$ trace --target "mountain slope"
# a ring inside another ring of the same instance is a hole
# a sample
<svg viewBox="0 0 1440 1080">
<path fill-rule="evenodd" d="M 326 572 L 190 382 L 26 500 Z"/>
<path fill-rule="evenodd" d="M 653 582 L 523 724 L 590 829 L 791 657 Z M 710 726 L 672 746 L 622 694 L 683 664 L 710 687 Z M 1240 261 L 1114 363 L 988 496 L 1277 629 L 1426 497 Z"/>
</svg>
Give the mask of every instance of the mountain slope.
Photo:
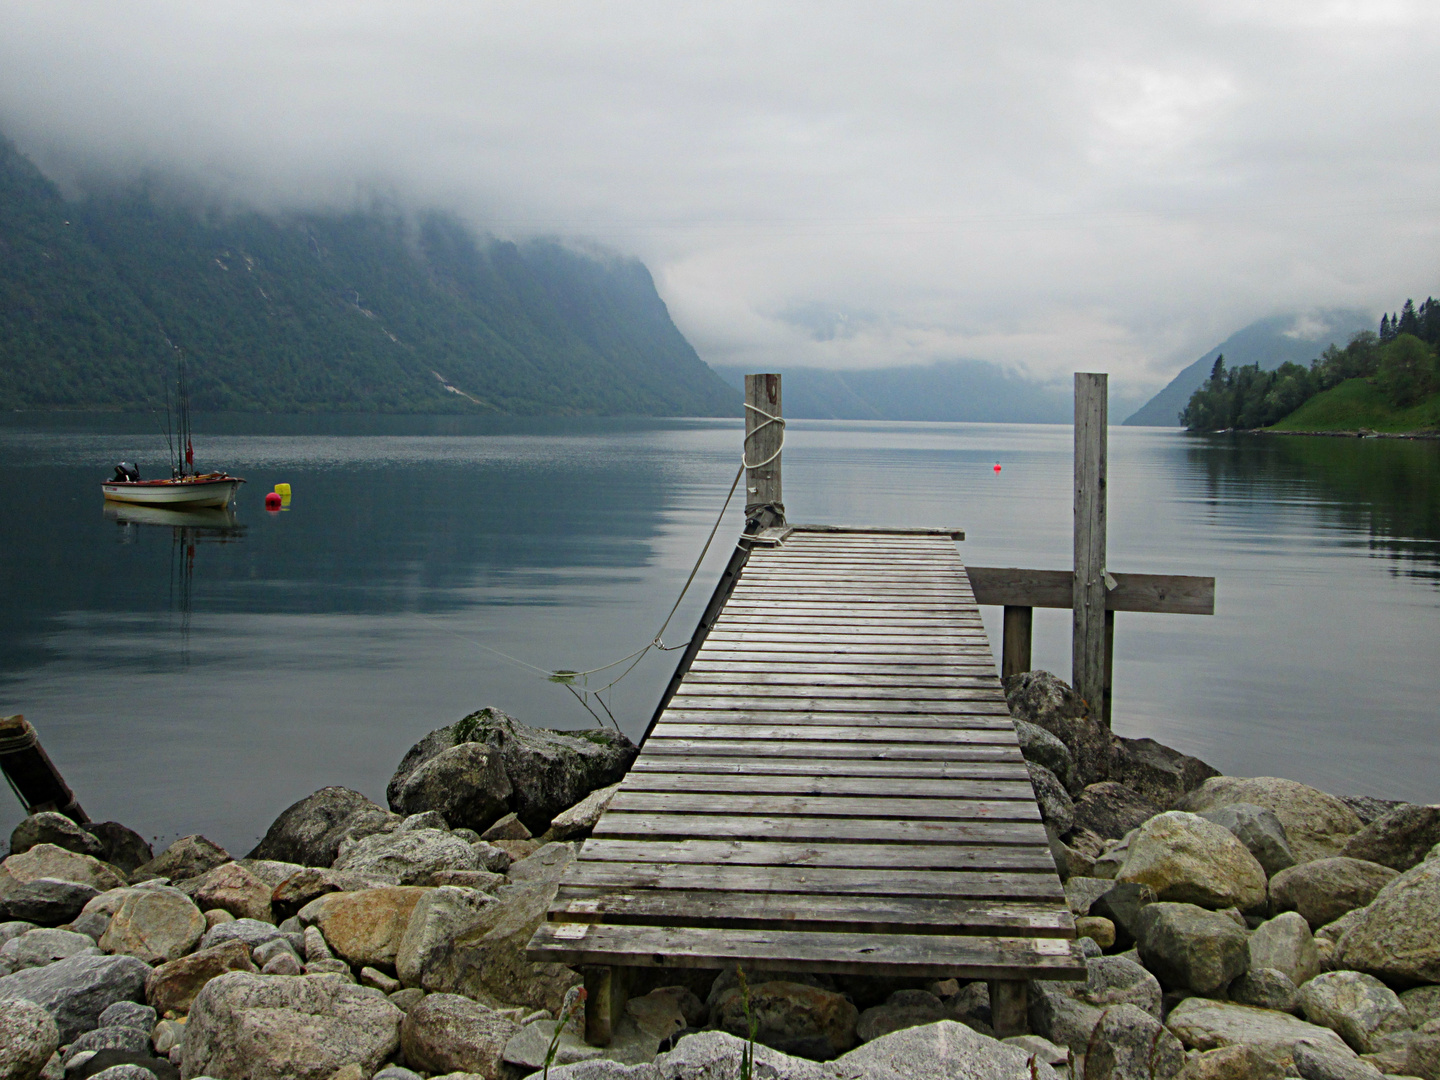
<svg viewBox="0 0 1440 1080">
<path fill-rule="evenodd" d="M 1184 369 L 1153 398 L 1122 423 L 1132 426 L 1180 426 L 1178 417 L 1192 395 L 1208 378 L 1216 358 L 1223 354 L 1229 367 L 1258 363 L 1263 371 L 1274 370 L 1287 361 L 1306 365 L 1332 343 L 1344 345 L 1354 333 L 1373 328 L 1374 319 L 1365 312 L 1338 309 L 1320 312 L 1316 317 L 1303 321 L 1292 315 L 1275 316 L 1259 320 L 1238 331 Z"/>
<path fill-rule="evenodd" d="M 1069 386 L 1054 388 L 1036 384 L 983 361 L 961 360 L 926 365 L 846 371 L 809 368 L 778 369 L 784 376 L 784 410 L 788 418 L 1040 423 L 1070 423 L 1073 417 L 1073 401 Z M 733 386 L 743 387 L 744 368 L 719 367 L 715 370 Z"/>
<path fill-rule="evenodd" d="M 148 408 L 161 401 L 178 349 L 189 359 L 193 402 L 202 411 L 479 411 L 530 414 L 734 415 L 739 399 L 700 359 L 671 320 L 646 268 L 636 260 L 578 252 L 557 242 L 479 241 L 456 220 L 437 213 L 411 218 L 386 207 L 345 214 L 198 213 L 143 188 L 105 192 L 69 203 L 14 147 L 0 140 L 0 408 Z"/>
</svg>

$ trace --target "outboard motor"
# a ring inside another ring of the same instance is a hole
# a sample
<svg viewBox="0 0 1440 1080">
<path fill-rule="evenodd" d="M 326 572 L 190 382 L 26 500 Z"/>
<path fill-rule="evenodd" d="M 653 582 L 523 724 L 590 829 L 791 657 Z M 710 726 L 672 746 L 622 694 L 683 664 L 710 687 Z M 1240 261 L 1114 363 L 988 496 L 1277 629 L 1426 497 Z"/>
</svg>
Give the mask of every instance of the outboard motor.
<svg viewBox="0 0 1440 1080">
<path fill-rule="evenodd" d="M 137 482 L 141 479 L 138 469 L 134 464 L 122 461 L 116 464 L 112 483 Z"/>
</svg>

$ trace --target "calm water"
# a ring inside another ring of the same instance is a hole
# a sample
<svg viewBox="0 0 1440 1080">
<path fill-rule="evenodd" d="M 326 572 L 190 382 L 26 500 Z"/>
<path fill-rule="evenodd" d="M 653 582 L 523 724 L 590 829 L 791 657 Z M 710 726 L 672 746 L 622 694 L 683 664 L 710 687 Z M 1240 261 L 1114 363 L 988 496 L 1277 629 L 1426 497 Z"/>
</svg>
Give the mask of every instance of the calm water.
<svg viewBox="0 0 1440 1080">
<path fill-rule="evenodd" d="M 714 519 L 738 461 L 739 423 L 703 421 L 516 421 L 211 418 L 200 423 L 199 463 L 246 475 L 233 527 L 177 528 L 107 518 L 97 486 L 120 457 L 157 476 L 166 454 L 149 420 L 119 418 L 0 420 L 0 713 L 24 712 L 93 817 L 119 819 L 161 840 L 199 830 L 236 851 L 248 848 L 283 806 L 325 784 L 352 785 L 381 800 L 393 765 L 420 734 L 489 703 L 535 725 L 569 728 L 595 723 L 570 693 L 531 669 L 596 667 L 644 644 L 665 615 Z M 1172 431 L 1111 429 L 1110 568 L 1124 571 L 1211 574 L 1218 578 L 1215 618 L 1121 614 L 1117 631 L 1115 729 L 1155 737 L 1238 775 L 1287 775 L 1335 791 L 1440 802 L 1440 443 L 1296 438 L 1190 439 Z M 784 458 L 791 520 L 850 524 L 959 525 L 969 533 L 961 555 L 974 564 L 1067 568 L 1070 558 L 1071 431 L 1063 427 L 792 422 Z M 673 667 L 674 656 L 649 656 L 608 700 L 624 730 L 638 735 Z M 665 638 L 685 641 L 741 523 L 733 507 L 696 587 Z M 1035 664 L 1068 674 L 1068 613 L 1037 611 Z M 267 515 L 262 495 L 281 480 L 294 486 L 290 510 Z M 20 815 L 13 800 L 0 809 L 6 833 Z M 985 610 L 997 646 L 999 610 Z"/>
</svg>

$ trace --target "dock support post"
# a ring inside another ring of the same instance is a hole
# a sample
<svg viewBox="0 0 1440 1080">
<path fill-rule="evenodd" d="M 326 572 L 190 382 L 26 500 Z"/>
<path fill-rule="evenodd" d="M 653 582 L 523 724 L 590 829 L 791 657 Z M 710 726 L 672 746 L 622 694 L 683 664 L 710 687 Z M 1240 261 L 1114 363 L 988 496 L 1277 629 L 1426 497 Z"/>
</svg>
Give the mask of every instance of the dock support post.
<svg viewBox="0 0 1440 1080">
<path fill-rule="evenodd" d="M 1105 700 L 1106 636 L 1106 447 L 1108 412 L 1106 373 L 1075 373 L 1074 382 L 1074 532 L 1072 684 L 1077 694 L 1089 704 L 1091 717 L 1108 722 L 1108 707 Z"/>
<path fill-rule="evenodd" d="M 625 1010 L 626 998 L 627 969 L 604 965 L 588 965 L 582 968 L 583 983 L 586 994 L 584 1013 L 584 1040 L 588 1045 L 600 1047 L 609 1046 Z"/>
<path fill-rule="evenodd" d="M 770 419 L 782 417 L 781 376 L 777 374 L 745 375 L 745 429 L 744 448 L 746 497 L 745 506 L 747 532 L 757 532 L 767 528 L 784 526 L 785 521 L 782 491 L 780 450 L 783 443 L 783 425 Z"/>
<path fill-rule="evenodd" d="M 991 1002 L 992 1026 L 996 1037 L 1001 1039 L 1028 1033 L 1028 985 L 1025 981 L 1013 980 L 996 980 L 989 983 Z"/>
<path fill-rule="evenodd" d="M 57 811 L 80 825 L 90 820 L 59 772 L 40 744 L 34 728 L 20 715 L 0 717 L 0 770 L 21 802 L 27 816 L 44 811 Z"/>
<path fill-rule="evenodd" d="M 1003 612 L 1002 667 L 1002 678 L 1031 670 L 1032 631 L 1033 625 L 1033 608 L 1024 606 L 1012 606 L 1006 605 Z"/>
</svg>

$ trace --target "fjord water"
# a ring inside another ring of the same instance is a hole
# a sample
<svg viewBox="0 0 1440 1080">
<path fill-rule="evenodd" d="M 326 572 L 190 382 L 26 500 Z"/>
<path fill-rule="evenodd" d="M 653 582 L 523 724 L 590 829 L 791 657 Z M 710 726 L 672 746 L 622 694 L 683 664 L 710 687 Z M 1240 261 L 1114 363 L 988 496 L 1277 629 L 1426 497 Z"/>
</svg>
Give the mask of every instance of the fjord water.
<svg viewBox="0 0 1440 1080">
<path fill-rule="evenodd" d="M 596 723 L 568 689 L 542 673 L 600 666 L 645 645 L 669 609 L 714 521 L 739 459 L 738 421 L 211 417 L 198 421 L 198 464 L 246 476 L 233 526 L 171 527 L 106 516 L 98 487 L 117 459 L 137 460 L 148 477 L 162 473 L 165 447 L 150 418 L 20 417 L 0 421 L 0 714 L 25 713 L 93 818 L 122 820 L 161 842 L 196 830 L 242 853 L 287 804 L 328 783 L 356 787 L 383 803 L 385 782 L 404 751 L 426 731 L 489 704 L 539 727 L 578 728 Z M 1196 753 L 1229 774 L 1290 776 L 1335 792 L 1440 802 L 1440 443 L 1286 437 L 1189 437 L 1173 430 L 1111 428 L 1109 566 L 1116 571 L 1205 574 L 1218 578 L 1215 617 L 1120 614 L 1116 634 L 1114 728 Z M 783 459 L 790 520 L 858 525 L 956 525 L 968 532 L 960 555 L 973 564 L 1065 569 L 1071 561 L 1071 432 L 1066 426 L 791 422 Z M 679 654 L 651 654 L 605 698 L 623 730 L 640 735 Z M 688 598 L 663 636 L 666 646 L 686 641 L 742 523 L 733 504 Z M 1069 673 L 1068 612 L 1036 612 L 1035 666 Z M 286 512 L 267 514 L 262 496 L 283 480 L 295 494 Z M 13 799 L 0 810 L 6 834 L 21 814 Z M 984 610 L 993 645 L 999 646 L 999 609 Z"/>
</svg>

